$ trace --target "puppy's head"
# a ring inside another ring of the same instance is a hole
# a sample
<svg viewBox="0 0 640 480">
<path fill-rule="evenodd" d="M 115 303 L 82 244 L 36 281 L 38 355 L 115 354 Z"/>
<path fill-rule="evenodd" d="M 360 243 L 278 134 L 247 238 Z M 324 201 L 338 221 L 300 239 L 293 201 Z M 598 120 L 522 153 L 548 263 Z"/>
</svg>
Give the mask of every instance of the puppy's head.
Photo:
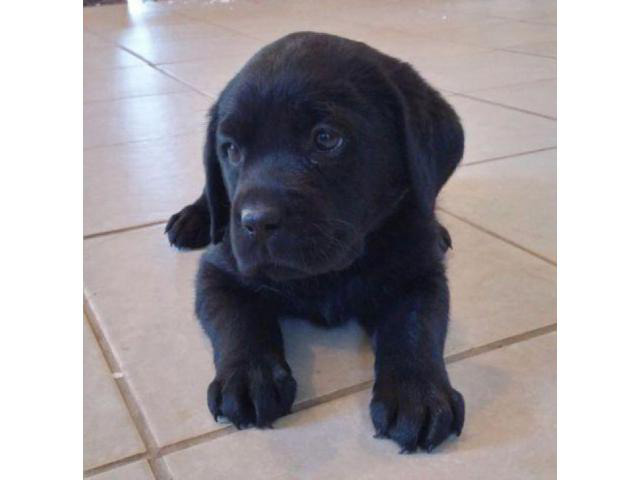
<svg viewBox="0 0 640 480">
<path fill-rule="evenodd" d="M 261 275 L 276 280 L 303 278 L 346 268 L 365 251 L 365 238 L 394 212 L 405 197 L 412 194 L 424 217 L 432 216 L 436 195 L 462 156 L 463 136 L 458 119 L 448 104 L 409 67 L 360 43 L 324 34 L 300 33 L 287 36 L 259 51 L 228 85 L 212 109 L 206 148 L 207 193 L 212 220 L 212 239 L 218 243 L 228 230 L 234 257 L 241 273 L 248 276 Z"/>
</svg>

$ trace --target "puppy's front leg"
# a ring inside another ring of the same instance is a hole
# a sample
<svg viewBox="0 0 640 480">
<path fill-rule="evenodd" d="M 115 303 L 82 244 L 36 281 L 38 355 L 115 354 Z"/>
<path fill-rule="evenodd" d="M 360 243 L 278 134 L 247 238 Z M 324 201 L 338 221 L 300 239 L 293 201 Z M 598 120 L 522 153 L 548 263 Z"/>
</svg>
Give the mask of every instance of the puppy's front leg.
<svg viewBox="0 0 640 480">
<path fill-rule="evenodd" d="M 285 358 L 282 336 L 278 320 L 277 308 L 252 291 L 231 283 L 215 268 L 205 263 L 198 277 L 198 289 L 196 301 L 196 310 L 200 321 L 212 342 L 217 375 L 208 388 L 208 406 L 215 419 L 221 416 L 227 417 L 238 429 L 253 425 L 261 428 L 268 427 L 279 417 L 289 413 L 296 393 L 296 384 Z"/>
<path fill-rule="evenodd" d="M 445 275 L 440 273 L 413 285 L 413 291 L 403 295 L 392 303 L 382 312 L 375 330 L 374 342 L 376 358 L 375 363 L 376 374 L 370 410 L 377 436 L 391 438 L 401 446 L 403 452 L 413 452 L 419 447 L 430 451 L 442 442 L 453 432 L 460 434 L 464 420 L 464 398 L 450 385 L 443 358 L 443 351 L 448 319 L 449 295 Z"/>
</svg>

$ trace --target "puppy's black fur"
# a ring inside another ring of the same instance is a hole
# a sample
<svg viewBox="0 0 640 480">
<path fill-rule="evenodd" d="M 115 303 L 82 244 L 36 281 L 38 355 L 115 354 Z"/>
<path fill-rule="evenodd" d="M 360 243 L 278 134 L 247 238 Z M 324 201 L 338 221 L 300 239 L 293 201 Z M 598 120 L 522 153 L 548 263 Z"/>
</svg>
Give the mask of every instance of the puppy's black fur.
<svg viewBox="0 0 640 480">
<path fill-rule="evenodd" d="M 449 294 L 443 259 L 452 242 L 447 231 L 437 221 L 434 214 L 436 196 L 463 156 L 464 135 L 458 117 L 448 103 L 407 64 L 376 51 L 365 44 L 325 34 L 303 32 L 289 35 L 261 49 L 226 87 L 211 110 L 205 149 L 206 186 L 201 197 L 171 218 L 166 228 L 171 243 L 180 248 L 208 247 L 201 260 L 197 281 L 196 313 L 213 344 L 217 375 L 208 389 L 209 408 L 216 419 L 223 415 L 240 428 L 251 425 L 264 427 L 291 410 L 297 386 L 285 357 L 279 319 L 284 316 L 302 316 L 333 325 L 355 316 L 372 336 L 375 353 L 375 379 L 370 411 L 377 435 L 394 439 L 404 451 L 431 450 L 453 433 L 460 434 L 464 420 L 464 398 L 451 387 L 442 357 L 449 314 Z"/>
</svg>

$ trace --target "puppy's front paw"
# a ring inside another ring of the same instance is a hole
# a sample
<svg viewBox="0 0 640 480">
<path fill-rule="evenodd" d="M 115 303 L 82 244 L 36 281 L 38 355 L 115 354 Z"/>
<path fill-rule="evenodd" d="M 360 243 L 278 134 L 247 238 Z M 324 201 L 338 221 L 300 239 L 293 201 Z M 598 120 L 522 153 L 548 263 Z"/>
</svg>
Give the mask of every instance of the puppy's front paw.
<svg viewBox="0 0 640 480">
<path fill-rule="evenodd" d="M 210 242 L 210 219 L 208 210 L 197 205 L 192 204 L 185 207 L 179 212 L 173 215 L 166 224 L 165 232 L 168 236 L 170 244 L 181 249 L 194 249 L 206 247 Z"/>
<path fill-rule="evenodd" d="M 295 397 L 297 384 L 291 374 L 289 366 L 285 362 L 265 357 L 260 359 L 248 361 L 220 370 L 208 390 L 208 406 L 217 422 L 219 416 L 224 416 L 240 429 L 253 425 L 262 428 L 269 427 L 278 418 L 289 413 Z"/>
<path fill-rule="evenodd" d="M 452 433 L 460 434 L 464 423 L 464 401 L 462 395 L 451 387 L 447 380 L 436 380 L 429 378 L 428 374 L 412 373 L 400 376 L 387 374 L 379 375 L 374 385 L 370 411 L 377 437 L 391 438 L 401 446 L 401 453 L 413 452 L 419 447 L 429 452 L 445 440 Z"/>
</svg>

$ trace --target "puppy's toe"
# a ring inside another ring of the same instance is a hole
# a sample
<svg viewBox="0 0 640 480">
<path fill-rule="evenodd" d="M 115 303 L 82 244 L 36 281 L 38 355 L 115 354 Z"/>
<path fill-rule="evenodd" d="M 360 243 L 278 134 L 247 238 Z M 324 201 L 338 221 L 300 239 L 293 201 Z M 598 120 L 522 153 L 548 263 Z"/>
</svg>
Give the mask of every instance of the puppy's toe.
<svg viewBox="0 0 640 480">
<path fill-rule="evenodd" d="M 418 403 L 404 406 L 399 412 L 396 421 L 389 431 L 389 437 L 401 446 L 401 453 L 410 453 L 415 452 L 418 446 L 419 437 L 426 412 L 424 407 Z"/>
<path fill-rule="evenodd" d="M 429 407 L 429 417 L 424 424 L 422 431 L 422 437 L 420 441 L 420 446 L 428 452 L 430 452 L 437 446 L 446 440 L 449 436 L 452 430 L 453 413 L 447 403 L 433 404 Z"/>
<path fill-rule="evenodd" d="M 426 376 L 418 376 L 400 381 L 391 376 L 376 380 L 370 407 L 371 418 L 378 438 L 383 437 L 392 439 L 399 445 L 402 453 L 411 453 L 421 448 L 429 452 L 445 441 L 451 433 L 460 434 L 464 421 L 464 401 L 461 395 L 447 384 L 433 381 Z"/>
<path fill-rule="evenodd" d="M 394 424 L 397 413 L 397 406 L 393 399 L 376 398 L 375 395 L 370 405 L 370 413 L 375 430 L 375 438 L 383 438 L 388 437 L 389 428 Z"/>
<path fill-rule="evenodd" d="M 259 428 L 270 428 L 275 420 L 289 413 L 294 400 L 297 386 L 295 379 L 291 376 L 289 368 L 286 364 L 282 365 L 270 359 L 262 359 L 237 366 L 232 369 L 220 372 L 216 378 L 211 384 L 208 391 L 208 400 L 209 408 L 216 421 L 223 415 L 239 429 L 254 425 Z"/>
</svg>

